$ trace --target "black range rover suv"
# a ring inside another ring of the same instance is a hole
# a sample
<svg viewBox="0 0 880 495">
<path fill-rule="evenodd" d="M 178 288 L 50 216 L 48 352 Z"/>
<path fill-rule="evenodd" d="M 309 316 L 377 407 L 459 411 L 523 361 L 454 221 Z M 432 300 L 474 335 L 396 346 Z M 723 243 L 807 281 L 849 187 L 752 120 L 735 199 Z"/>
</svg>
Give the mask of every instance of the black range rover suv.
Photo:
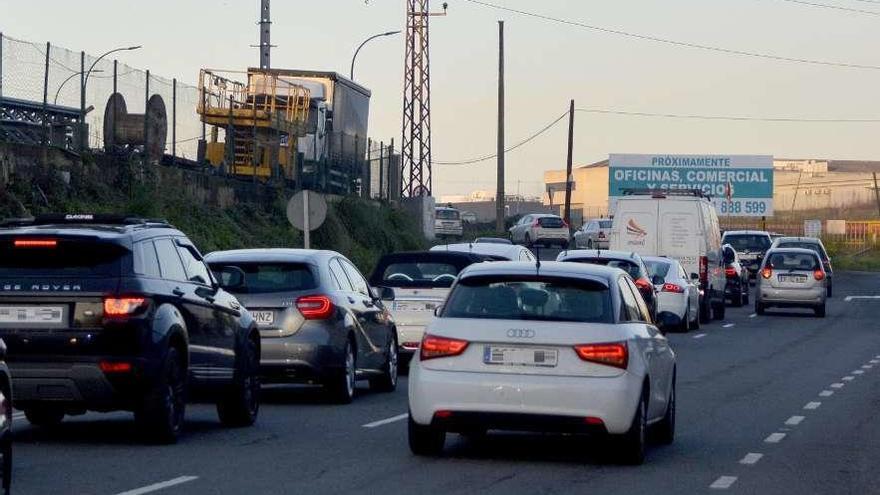
<svg viewBox="0 0 880 495">
<path fill-rule="evenodd" d="M 51 215 L 33 219 L 4 221 L 0 226 L 0 336 L 7 344 L 7 360 L 13 379 L 14 403 L 33 425 L 48 426 L 59 423 L 66 414 L 82 414 L 88 411 L 131 410 L 149 441 L 175 442 L 180 433 L 188 397 L 216 402 L 221 423 L 231 426 L 248 426 L 255 421 L 259 407 L 260 337 L 253 319 L 237 300 L 220 286 L 202 260 L 202 256 L 184 234 L 164 222 L 114 216 L 88 215 Z"/>
</svg>

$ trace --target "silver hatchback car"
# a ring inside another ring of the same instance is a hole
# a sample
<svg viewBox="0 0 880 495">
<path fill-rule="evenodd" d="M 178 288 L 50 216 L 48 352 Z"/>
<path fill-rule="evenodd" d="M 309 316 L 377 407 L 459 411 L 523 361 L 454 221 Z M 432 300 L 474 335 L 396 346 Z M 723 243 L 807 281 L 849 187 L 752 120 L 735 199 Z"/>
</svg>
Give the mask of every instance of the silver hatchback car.
<svg viewBox="0 0 880 495">
<path fill-rule="evenodd" d="M 755 312 L 761 316 L 768 307 L 812 308 L 817 317 L 825 317 L 828 277 L 821 259 L 815 251 L 797 248 L 776 248 L 767 252 L 757 278 L 757 288 L 755 296 Z"/>
</svg>

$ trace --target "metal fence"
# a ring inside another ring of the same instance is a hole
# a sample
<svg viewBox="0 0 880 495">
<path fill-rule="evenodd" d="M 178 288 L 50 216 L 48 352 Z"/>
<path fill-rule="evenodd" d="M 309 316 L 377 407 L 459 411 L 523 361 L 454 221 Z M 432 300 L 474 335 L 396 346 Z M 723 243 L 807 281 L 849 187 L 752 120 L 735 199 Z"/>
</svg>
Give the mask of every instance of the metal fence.
<svg viewBox="0 0 880 495">
<path fill-rule="evenodd" d="M 820 237 L 827 243 L 833 243 L 853 248 L 880 247 L 880 221 L 823 220 Z M 727 230 L 763 230 L 788 236 L 802 236 L 806 234 L 804 221 L 766 221 L 747 219 L 730 221 L 722 220 L 722 229 Z"/>
</svg>

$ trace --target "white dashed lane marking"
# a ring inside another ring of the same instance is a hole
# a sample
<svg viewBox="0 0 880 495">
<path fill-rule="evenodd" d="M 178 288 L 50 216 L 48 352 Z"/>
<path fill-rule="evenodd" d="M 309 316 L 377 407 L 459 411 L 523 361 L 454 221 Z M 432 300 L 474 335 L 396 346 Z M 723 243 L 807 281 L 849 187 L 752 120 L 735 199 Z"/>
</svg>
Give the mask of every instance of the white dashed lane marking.
<svg viewBox="0 0 880 495">
<path fill-rule="evenodd" d="M 141 495 L 158 491 L 167 488 L 189 482 L 196 480 L 198 476 L 182 476 L 166 481 L 119 493 L 118 495 Z"/>
<path fill-rule="evenodd" d="M 376 421 L 362 425 L 362 427 L 367 428 L 373 428 L 400 421 L 407 418 L 409 414 L 406 413 L 384 419 Z"/>
<path fill-rule="evenodd" d="M 695 339 L 700 339 L 706 336 L 708 334 L 703 333 L 692 336 Z"/>
<path fill-rule="evenodd" d="M 733 323 L 723 324 L 723 328 L 730 328 L 736 325 Z"/>
<path fill-rule="evenodd" d="M 843 383 L 834 383 L 830 385 L 831 388 L 840 389 L 844 387 L 846 385 Z"/>
<path fill-rule="evenodd" d="M 833 391 L 829 390 L 824 390 L 818 394 L 821 397 L 829 397 L 833 395 L 834 393 Z"/>
<path fill-rule="evenodd" d="M 765 443 L 778 443 L 784 439 L 786 435 L 785 433 L 774 433 L 765 438 Z"/>
<path fill-rule="evenodd" d="M 815 401 L 806 404 L 803 409 L 808 410 L 813 410 L 817 409 L 821 406 L 821 402 Z"/>
<path fill-rule="evenodd" d="M 868 370 L 873 368 L 873 365 L 868 364 L 866 365 L 861 366 L 862 369 Z"/>
<path fill-rule="evenodd" d="M 791 417 L 785 421 L 785 425 L 792 426 L 796 426 L 800 424 L 805 418 L 804 416 L 793 416 Z"/>
<path fill-rule="evenodd" d="M 847 302 L 851 302 L 854 300 L 876 300 L 880 299 L 880 296 L 874 295 L 876 296 L 848 296 L 844 299 L 846 303 Z"/>
<path fill-rule="evenodd" d="M 758 316 L 756 315 L 758 314 L 754 313 L 750 315 L 749 314 L 749 318 L 754 318 Z"/>
<path fill-rule="evenodd" d="M 714 482 L 710 486 L 711 489 L 727 489 L 731 487 L 736 481 L 738 477 L 728 476 L 721 476 Z"/>
<path fill-rule="evenodd" d="M 854 375 L 860 375 L 865 373 L 864 370 L 855 370 L 851 373 Z"/>
<path fill-rule="evenodd" d="M 740 464 L 749 465 L 753 465 L 757 463 L 764 455 L 760 453 L 749 453 L 739 461 Z"/>
<path fill-rule="evenodd" d="M 846 376 L 841 379 L 844 381 L 850 381 L 854 380 L 854 377 L 852 376 Z"/>
</svg>

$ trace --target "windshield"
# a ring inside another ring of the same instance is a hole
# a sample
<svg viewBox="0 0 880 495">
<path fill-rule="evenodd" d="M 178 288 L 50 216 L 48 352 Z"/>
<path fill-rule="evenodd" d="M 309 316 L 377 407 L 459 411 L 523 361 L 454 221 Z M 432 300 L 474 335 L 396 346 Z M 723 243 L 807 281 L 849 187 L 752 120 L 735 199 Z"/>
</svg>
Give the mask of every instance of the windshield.
<svg viewBox="0 0 880 495">
<path fill-rule="evenodd" d="M 639 266 L 636 262 L 628 260 L 623 260 L 607 258 L 573 258 L 564 260 L 566 262 L 573 262 L 591 264 L 606 266 L 623 270 L 629 274 L 634 279 L 641 278 L 642 274 Z"/>
<path fill-rule="evenodd" d="M 382 276 L 381 285 L 391 287 L 451 287 L 461 269 L 451 264 L 436 262 L 402 262 L 389 265 L 384 271 Z"/>
<path fill-rule="evenodd" d="M 773 269 L 782 270 L 791 270 L 812 271 L 819 268 L 819 262 L 815 255 L 799 253 L 774 253 L 769 260 L 769 264 Z"/>
<path fill-rule="evenodd" d="M 543 228 L 564 228 L 564 223 L 562 219 L 558 217 L 542 217 L 538 219 L 539 226 Z"/>
<path fill-rule="evenodd" d="M 805 249 L 813 251 L 820 255 L 823 259 L 827 259 L 827 255 L 818 243 L 806 242 L 801 242 L 794 241 L 790 242 L 783 242 L 777 245 L 778 248 L 794 248 Z"/>
<path fill-rule="evenodd" d="M 471 277 L 459 283 L 450 295 L 442 316 L 448 318 L 508 319 L 608 323 L 614 322 L 610 290 L 595 282 L 562 278 L 482 277 Z"/>
<path fill-rule="evenodd" d="M 46 239 L 45 247 L 16 247 L 15 240 L 8 238 L 0 242 L 0 277 L 6 278 L 17 277 L 29 277 L 80 278 L 117 277 L 121 275 L 123 257 L 130 256 L 130 252 L 120 245 L 102 242 L 56 239 Z"/>
<path fill-rule="evenodd" d="M 730 244 L 737 252 L 763 252 L 770 248 L 771 242 L 770 238 L 766 235 L 744 234 L 730 234 L 725 235 L 722 242 L 726 244 Z"/>
<path fill-rule="evenodd" d="M 612 221 L 610 220 L 604 220 L 599 222 L 599 225 L 601 229 L 610 229 L 612 226 Z"/>
<path fill-rule="evenodd" d="M 460 220 L 460 212 L 456 210 L 442 209 L 438 209 L 435 213 L 435 218 L 442 220 Z"/>
<path fill-rule="evenodd" d="M 646 260 L 645 262 L 650 278 L 652 278 L 658 275 L 664 279 L 665 279 L 670 270 L 672 265 L 666 262 Z"/>
<path fill-rule="evenodd" d="M 282 292 L 295 292 L 315 289 L 318 285 L 312 270 L 308 265 L 299 263 L 212 263 L 211 267 L 217 277 L 223 284 L 227 283 L 231 273 L 223 269 L 230 266 L 240 268 L 245 274 L 244 285 L 233 292 L 240 294 L 260 294 Z"/>
</svg>

